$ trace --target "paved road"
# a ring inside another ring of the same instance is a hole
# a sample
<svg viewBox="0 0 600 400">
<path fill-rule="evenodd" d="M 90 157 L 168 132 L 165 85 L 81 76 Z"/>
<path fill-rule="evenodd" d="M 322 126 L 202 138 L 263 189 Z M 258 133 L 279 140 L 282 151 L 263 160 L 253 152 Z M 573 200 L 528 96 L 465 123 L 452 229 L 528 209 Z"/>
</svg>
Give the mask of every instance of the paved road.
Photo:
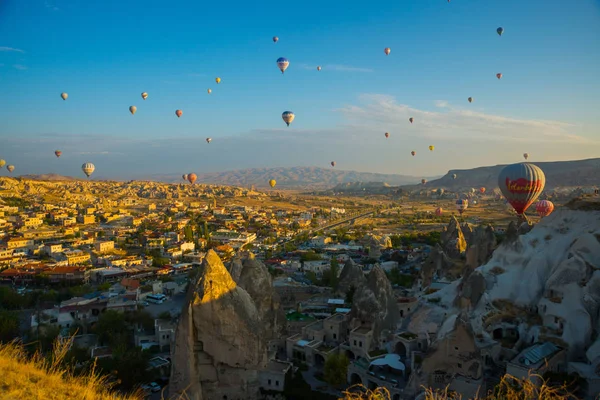
<svg viewBox="0 0 600 400">
<path fill-rule="evenodd" d="M 180 314 L 185 300 L 185 294 L 177 294 L 169 298 L 161 304 L 150 304 L 144 308 L 148 312 L 155 318 L 165 311 L 171 313 L 172 316 L 176 316 Z"/>
</svg>

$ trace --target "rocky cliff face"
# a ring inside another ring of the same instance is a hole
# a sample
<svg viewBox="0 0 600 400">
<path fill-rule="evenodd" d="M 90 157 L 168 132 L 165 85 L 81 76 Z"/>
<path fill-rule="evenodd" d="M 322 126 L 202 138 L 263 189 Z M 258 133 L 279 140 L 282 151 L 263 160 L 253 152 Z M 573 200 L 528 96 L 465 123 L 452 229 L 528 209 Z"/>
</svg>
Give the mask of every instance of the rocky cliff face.
<svg viewBox="0 0 600 400">
<path fill-rule="evenodd" d="M 486 263 L 491 257 L 493 252 L 496 247 L 497 241 L 494 233 L 494 229 L 490 226 L 484 227 L 478 226 L 471 232 L 466 253 L 467 261 L 467 267 L 476 268 Z"/>
<path fill-rule="evenodd" d="M 453 262 L 444 252 L 442 248 L 439 244 L 436 244 L 427 258 L 421 268 L 421 275 L 424 287 L 430 285 L 433 280 L 434 276 L 445 277 L 450 268 L 453 266 Z"/>
<path fill-rule="evenodd" d="M 368 277 L 367 284 L 358 288 L 354 296 L 351 316 L 363 323 L 370 325 L 373 330 L 373 335 L 374 345 L 378 345 L 381 333 L 385 330 L 395 330 L 400 317 L 395 297 L 393 293 L 391 285 L 385 273 L 380 267 L 376 266 L 371 271 Z"/>
<path fill-rule="evenodd" d="M 266 320 L 270 315 L 265 309 L 268 295 L 263 297 L 257 296 L 257 302 L 242 285 L 237 285 L 217 255 L 211 250 L 207 254 L 203 264 L 203 271 L 195 284 L 191 285 L 187 304 L 183 310 L 176 334 L 176 340 L 172 357 L 173 361 L 170 388 L 170 394 L 175 395 L 185 392 L 186 397 L 194 400 L 209 399 L 253 399 L 257 397 L 258 389 L 258 372 L 267 365 L 267 338 L 273 336 L 273 332 L 269 330 L 275 323 Z M 256 297 L 257 286 L 247 281 L 252 277 L 259 277 L 265 285 L 270 284 L 261 274 L 259 266 L 247 264 L 248 272 L 241 271 L 240 280 Z M 263 287 L 264 292 L 272 291 L 271 287 Z"/>
<path fill-rule="evenodd" d="M 503 326 L 513 328 L 519 332 L 521 344 L 533 341 L 553 341 L 567 347 L 570 359 L 596 357 L 600 356 L 600 281 L 600 198 L 576 200 L 571 205 L 557 208 L 552 215 L 543 219 L 528 232 L 504 241 L 496 250 L 488 262 L 477 269 L 459 285 L 450 285 L 448 290 L 436 294 L 451 307 L 453 296 L 449 291 L 454 290 L 463 304 L 466 300 L 472 306 L 471 322 L 480 334 L 491 336 L 489 331 L 496 328 L 494 322 L 500 314 Z M 512 234 L 517 235 L 515 226 Z"/>
<path fill-rule="evenodd" d="M 341 273 L 338 286 L 336 292 L 340 294 L 345 295 L 349 291 L 352 286 L 357 289 L 367 283 L 367 281 L 361 268 L 361 267 L 354 263 L 353 259 L 348 259 L 345 263 Z"/>
</svg>

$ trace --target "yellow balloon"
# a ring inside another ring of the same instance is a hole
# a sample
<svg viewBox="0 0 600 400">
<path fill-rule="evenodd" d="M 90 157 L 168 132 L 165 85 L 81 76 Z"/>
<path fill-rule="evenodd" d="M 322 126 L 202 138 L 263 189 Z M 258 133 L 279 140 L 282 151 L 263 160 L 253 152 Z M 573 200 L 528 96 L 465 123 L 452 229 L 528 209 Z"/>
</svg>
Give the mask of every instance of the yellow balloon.
<svg viewBox="0 0 600 400">
<path fill-rule="evenodd" d="M 434 150 L 434 146 L 432 145 L 430 145 L 429 148 L 430 151 L 433 151 Z"/>
<path fill-rule="evenodd" d="M 269 184 L 272 188 L 275 187 L 276 183 L 277 182 L 273 179 L 269 181 Z"/>
<path fill-rule="evenodd" d="M 218 76 L 215 80 L 218 85 L 221 81 L 221 78 L 219 77 Z"/>
</svg>

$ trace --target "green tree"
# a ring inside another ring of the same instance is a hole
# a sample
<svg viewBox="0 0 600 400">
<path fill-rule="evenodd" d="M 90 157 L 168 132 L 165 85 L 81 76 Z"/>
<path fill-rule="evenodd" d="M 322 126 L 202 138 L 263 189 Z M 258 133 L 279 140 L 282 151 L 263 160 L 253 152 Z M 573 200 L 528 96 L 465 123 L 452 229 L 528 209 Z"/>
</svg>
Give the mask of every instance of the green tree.
<svg viewBox="0 0 600 400">
<path fill-rule="evenodd" d="M 125 318 L 125 315 L 113 310 L 107 310 L 106 312 L 102 313 L 94 327 L 94 331 L 98 336 L 100 342 L 111 346 L 115 346 L 121 343 L 127 343 L 127 339 L 129 331 Z"/>
<path fill-rule="evenodd" d="M 331 260 L 329 272 L 330 280 L 329 285 L 333 288 L 337 288 L 339 281 L 339 263 L 338 261 L 334 256 Z"/>
<path fill-rule="evenodd" d="M 23 297 L 19 295 L 16 291 L 11 288 L 7 287 L 0 287 L 0 305 L 3 309 L 14 310 L 20 309 L 23 305 Z"/>
<path fill-rule="evenodd" d="M 356 287 L 353 285 L 351 285 L 351 286 L 347 292 L 346 291 L 345 301 L 346 303 L 351 304 L 352 304 L 353 300 L 353 297 L 356 291 Z"/>
<path fill-rule="evenodd" d="M 19 317 L 17 313 L 13 311 L 6 310 L 0 309 L 0 342 L 6 343 L 11 341 L 19 336 Z"/>
<path fill-rule="evenodd" d="M 191 225 L 186 225 L 184 229 L 184 233 L 185 239 L 187 242 L 192 242 L 194 238 L 193 235 L 193 231 Z"/>
<path fill-rule="evenodd" d="M 305 273 L 305 277 L 312 282 L 312 284 L 316 285 L 319 282 L 316 275 L 313 271 L 306 271 Z"/>
<path fill-rule="evenodd" d="M 347 372 L 349 364 L 349 358 L 344 354 L 338 354 L 331 354 L 327 359 L 324 366 L 324 377 L 326 382 L 332 385 L 341 385 L 346 383 L 347 379 Z"/>
</svg>

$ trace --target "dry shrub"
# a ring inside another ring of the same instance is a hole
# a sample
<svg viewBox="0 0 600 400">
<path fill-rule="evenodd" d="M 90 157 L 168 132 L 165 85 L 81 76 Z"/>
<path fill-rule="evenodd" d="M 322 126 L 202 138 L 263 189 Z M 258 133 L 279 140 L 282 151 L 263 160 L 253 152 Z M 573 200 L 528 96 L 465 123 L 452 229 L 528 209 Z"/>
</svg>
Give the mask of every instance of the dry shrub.
<svg viewBox="0 0 600 400">
<path fill-rule="evenodd" d="M 70 399 L 93 400 L 137 400 L 143 397 L 139 391 L 131 395 L 125 395 L 117 394 L 111 391 L 114 385 L 107 381 L 107 377 L 101 377 L 95 372 L 95 363 L 87 374 L 79 376 L 74 376 L 71 369 L 64 367 L 63 362 L 66 355 L 72 344 L 73 338 L 63 341 L 55 341 L 52 357 L 45 358 L 38 352 L 32 357 L 27 354 L 19 343 L 14 342 L 0 346 L 0 399 L 34 399 L 57 400 Z"/>
<path fill-rule="evenodd" d="M 345 391 L 343 393 L 344 397 L 340 400 L 391 400 L 391 395 L 389 391 L 384 387 L 379 387 L 374 390 L 367 389 L 363 384 L 357 384 L 350 387 Z M 357 391 L 359 392 L 352 392 Z"/>
</svg>

